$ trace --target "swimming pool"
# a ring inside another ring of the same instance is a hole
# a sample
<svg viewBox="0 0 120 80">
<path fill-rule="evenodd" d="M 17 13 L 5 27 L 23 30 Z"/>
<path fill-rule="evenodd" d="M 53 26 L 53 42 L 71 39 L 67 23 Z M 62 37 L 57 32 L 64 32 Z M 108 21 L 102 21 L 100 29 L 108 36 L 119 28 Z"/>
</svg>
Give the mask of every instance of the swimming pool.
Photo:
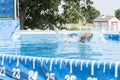
<svg viewBox="0 0 120 80">
<path fill-rule="evenodd" d="M 20 54 L 23 55 L 31 56 L 42 57 L 59 58 L 68 58 L 87 60 L 115 60 L 120 61 L 119 56 L 120 48 L 119 50 L 120 45 L 120 41 L 118 40 L 113 36 L 115 38 L 113 38 L 108 37 L 112 35 L 108 34 L 101 36 L 103 37 L 97 36 L 93 36 L 93 40 L 91 40 L 91 42 L 83 44 L 80 43 L 74 40 L 70 35 L 70 34 L 65 35 L 63 34 L 59 35 L 59 36 L 55 34 L 22 34 L 21 43 Z M 112 40 L 115 39 L 117 40 Z"/>
<path fill-rule="evenodd" d="M 99 33 L 94 34 L 93 38 L 90 42 L 83 44 L 77 42 L 78 37 L 75 37 L 79 35 L 78 33 L 66 34 L 35 34 L 29 33 L 25 34 L 22 34 L 21 39 L 21 41 L 6 41 L 5 40 L 4 45 L 0 45 L 1 49 L 0 52 L 3 53 L 3 52 L 6 54 L 0 54 L 0 63 L 1 61 L 0 68 L 0 79 L 15 80 L 66 80 L 119 80 L 120 78 L 120 65 L 119 60 L 120 62 L 119 56 L 120 48 L 119 50 L 120 44 L 119 34 L 106 34 L 102 35 L 98 34 Z M 16 54 L 21 54 L 19 55 Z"/>
</svg>

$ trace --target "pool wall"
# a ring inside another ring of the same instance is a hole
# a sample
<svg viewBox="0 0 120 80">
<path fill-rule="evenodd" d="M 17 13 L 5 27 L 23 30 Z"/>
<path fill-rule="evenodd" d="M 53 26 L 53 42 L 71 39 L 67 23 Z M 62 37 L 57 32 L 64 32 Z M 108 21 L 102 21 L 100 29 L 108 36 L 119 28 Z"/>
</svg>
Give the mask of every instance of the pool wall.
<svg viewBox="0 0 120 80">
<path fill-rule="evenodd" d="M 20 25 L 19 20 L 0 20 L 0 43 L 3 39 L 3 41 L 8 40 L 20 40 Z"/>
<path fill-rule="evenodd" d="M 86 60 L 74 59 L 56 58 L 50 58 L 29 56 L 14 55 L 10 54 L 0 54 L 0 79 L 3 80 L 120 80 L 120 62 L 103 60 Z M 114 40 L 115 39 L 116 41 L 119 36 L 119 34 L 118 33 L 116 38 L 116 34 L 104 34 L 106 35 L 106 39 Z M 34 34 L 38 34 L 40 32 L 36 32 L 36 31 L 32 33 Z M 51 33 L 55 34 L 55 32 L 53 30 Z M 26 32 L 26 34 L 31 34 L 30 32 Z M 44 34 L 44 31 L 43 32 Z"/>
<path fill-rule="evenodd" d="M 0 79 L 13 80 L 120 80 L 120 64 L 119 62 L 107 61 L 101 61 L 87 60 L 71 59 L 53 58 L 34 57 L 23 56 L 13 55 L 1 55 L 0 53 Z"/>
<path fill-rule="evenodd" d="M 116 33 L 112 34 L 104 34 L 106 39 L 109 40 L 120 41 L 120 33 Z"/>
</svg>

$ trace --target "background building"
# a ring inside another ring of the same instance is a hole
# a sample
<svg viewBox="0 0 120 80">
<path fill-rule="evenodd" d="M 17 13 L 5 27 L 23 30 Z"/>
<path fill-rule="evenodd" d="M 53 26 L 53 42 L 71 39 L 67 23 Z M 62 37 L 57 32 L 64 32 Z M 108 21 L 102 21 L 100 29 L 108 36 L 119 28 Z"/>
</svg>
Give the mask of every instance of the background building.
<svg viewBox="0 0 120 80">
<path fill-rule="evenodd" d="M 119 32 L 120 30 L 120 20 L 118 19 L 114 16 L 103 16 L 103 15 L 99 17 L 94 20 L 93 25 L 95 29 L 100 30 L 108 31 L 113 32 Z"/>
</svg>

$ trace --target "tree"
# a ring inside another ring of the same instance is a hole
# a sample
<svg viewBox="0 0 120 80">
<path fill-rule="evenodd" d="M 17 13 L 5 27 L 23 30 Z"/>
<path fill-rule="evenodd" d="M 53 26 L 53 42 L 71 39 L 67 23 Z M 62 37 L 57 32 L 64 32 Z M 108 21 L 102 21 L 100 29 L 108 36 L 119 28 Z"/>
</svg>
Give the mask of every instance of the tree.
<svg viewBox="0 0 120 80">
<path fill-rule="evenodd" d="M 64 4 L 63 7 L 64 11 L 62 15 L 64 16 L 64 19 L 65 23 L 77 23 L 79 21 L 80 17 L 80 3 L 79 5 L 80 1 L 81 0 L 63 0 Z"/>
<path fill-rule="evenodd" d="M 119 20 L 120 18 L 120 9 L 116 9 L 118 10 L 115 10 L 115 15 Z"/>
<path fill-rule="evenodd" d="M 54 25 L 60 28 L 64 27 L 62 25 L 62 24 L 71 23 L 76 23 L 80 20 L 86 20 L 87 22 L 91 22 L 92 20 L 93 19 L 94 19 L 96 13 L 98 15 L 97 11 L 93 11 L 96 9 L 92 7 L 91 7 L 93 3 L 91 0 L 62 0 L 64 2 L 63 7 L 64 10 L 62 14 L 59 14 L 59 11 L 58 6 L 61 5 L 61 0 L 24 0 L 20 0 L 20 15 L 21 29 L 25 29 L 24 25 L 25 26 L 27 26 L 27 28 L 36 29 L 34 28 L 41 29 L 54 29 L 53 26 Z M 93 15 L 90 14 L 93 13 Z"/>
<path fill-rule="evenodd" d="M 80 20 L 84 22 L 85 20 L 85 23 L 89 22 L 90 23 L 97 17 L 100 15 L 100 12 L 97 10 L 92 6 L 93 2 L 94 1 L 88 0 L 71 0 L 73 1 L 67 0 L 62 0 L 64 1 L 64 5 L 63 6 L 64 10 L 63 15 L 66 22 L 67 23 L 76 23 Z"/>
<path fill-rule="evenodd" d="M 99 11 L 94 8 L 96 7 L 90 6 L 87 8 L 82 9 L 82 12 L 81 10 L 83 17 L 84 15 L 84 18 L 87 24 L 88 23 L 92 23 L 94 19 L 98 17 L 100 14 L 100 12 Z"/>
<path fill-rule="evenodd" d="M 96 7 L 93 7 L 92 3 L 93 5 L 93 1 L 89 0 L 83 0 L 83 2 L 81 4 L 81 16 L 84 18 L 82 18 L 84 22 L 84 24 L 88 23 L 92 23 L 94 19 L 98 17 L 100 14 L 100 12 L 99 11 L 94 8 Z"/>
<path fill-rule="evenodd" d="M 20 5 L 19 3 L 20 9 L 19 13 L 20 11 L 20 18 L 19 16 L 20 20 L 20 25 L 21 29 L 24 29 L 24 24 L 26 15 L 27 9 L 28 7 L 29 9 L 29 1 L 31 0 L 21 0 L 19 1 Z"/>
<path fill-rule="evenodd" d="M 21 29 L 24 29 L 23 25 L 24 26 L 29 26 L 27 27 L 33 29 L 35 28 L 46 29 L 48 28 L 53 29 L 53 27 L 47 25 L 52 24 L 56 25 L 57 24 L 58 12 L 58 7 L 60 3 L 60 0 L 54 0 L 56 1 L 52 0 L 20 0 L 20 17 L 21 25 Z"/>
</svg>

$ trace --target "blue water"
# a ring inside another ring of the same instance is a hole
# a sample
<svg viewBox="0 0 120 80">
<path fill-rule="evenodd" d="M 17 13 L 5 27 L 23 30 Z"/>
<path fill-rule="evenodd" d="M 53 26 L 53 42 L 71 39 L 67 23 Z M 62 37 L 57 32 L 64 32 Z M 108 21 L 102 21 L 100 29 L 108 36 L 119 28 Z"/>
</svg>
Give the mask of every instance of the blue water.
<svg viewBox="0 0 120 80">
<path fill-rule="evenodd" d="M 84 44 L 83 43 L 79 43 L 74 36 L 79 36 L 77 35 L 64 35 L 62 34 L 58 36 L 59 35 L 53 34 L 22 34 L 21 37 L 21 41 L 2 41 L 0 47 L 0 53 L 9 54 L 19 54 L 25 56 L 41 57 L 58 58 L 70 58 L 75 59 L 90 60 L 110 60 L 119 61 L 120 59 L 119 55 L 120 53 L 120 43 L 119 34 L 117 37 L 115 36 L 116 34 L 114 36 L 110 35 L 108 36 L 107 34 L 103 35 L 94 34 L 93 39 L 91 41 Z"/>
<path fill-rule="evenodd" d="M 63 35 L 59 35 L 59 38 L 57 35 L 53 34 L 23 34 L 22 36 L 22 40 L 21 44 L 20 53 L 22 55 L 30 56 L 43 57 L 64 58 L 74 58 L 88 60 L 120 60 L 119 58 L 120 50 L 120 41 L 118 40 L 112 40 L 112 37 L 111 40 L 109 36 L 105 36 L 107 37 L 100 35 L 103 37 L 97 36 L 95 35 L 91 41 L 87 43 L 83 44 L 71 39 L 70 37 L 66 37 Z"/>
</svg>

